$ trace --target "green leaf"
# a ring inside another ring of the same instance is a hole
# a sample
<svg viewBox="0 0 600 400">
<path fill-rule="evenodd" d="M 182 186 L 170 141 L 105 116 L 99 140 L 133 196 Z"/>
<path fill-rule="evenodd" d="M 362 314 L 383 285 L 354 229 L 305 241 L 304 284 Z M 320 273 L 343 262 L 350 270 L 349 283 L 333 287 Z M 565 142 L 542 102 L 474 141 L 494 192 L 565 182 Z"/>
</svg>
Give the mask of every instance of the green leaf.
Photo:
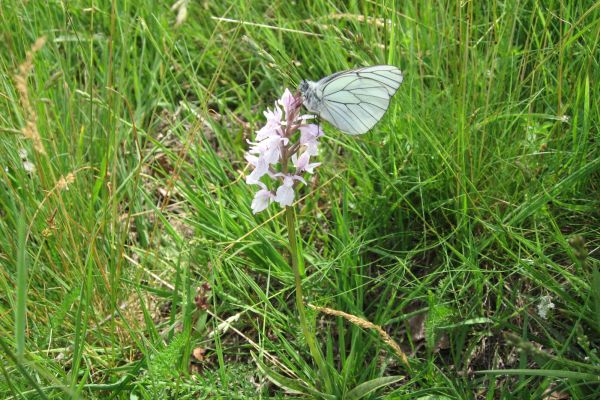
<svg viewBox="0 0 600 400">
<path fill-rule="evenodd" d="M 428 348 L 432 349 L 435 345 L 437 333 L 441 326 L 449 322 L 453 314 L 453 310 L 450 308 L 442 304 L 438 304 L 431 294 L 429 301 L 430 303 L 430 311 L 425 322 L 425 337 Z"/>
<path fill-rule="evenodd" d="M 396 375 L 394 376 L 390 376 L 377 378 L 360 384 L 348 392 L 344 398 L 350 400 L 360 399 L 374 391 L 382 387 L 386 386 L 404 379 L 404 376 Z"/>
<path fill-rule="evenodd" d="M 596 321 L 596 326 L 600 328 L 600 273 L 597 267 L 595 267 L 592 274 L 592 284 L 591 291 L 593 299 L 594 308 Z"/>
<path fill-rule="evenodd" d="M 279 387 L 286 390 L 291 393 L 300 394 L 308 394 L 314 397 L 318 398 L 336 400 L 335 396 L 323 393 L 314 388 L 307 385 L 302 381 L 296 380 L 286 377 L 271 370 L 268 366 L 258 359 L 254 353 L 251 353 L 253 359 L 263 374 L 273 383 Z"/>
<path fill-rule="evenodd" d="M 555 370 L 533 369 L 504 369 L 502 370 L 487 370 L 477 371 L 477 373 L 482 374 L 507 375 L 541 376 L 547 377 L 560 378 L 575 379 L 600 382 L 600 375 L 596 375 L 592 374 L 566 370 Z"/>
</svg>

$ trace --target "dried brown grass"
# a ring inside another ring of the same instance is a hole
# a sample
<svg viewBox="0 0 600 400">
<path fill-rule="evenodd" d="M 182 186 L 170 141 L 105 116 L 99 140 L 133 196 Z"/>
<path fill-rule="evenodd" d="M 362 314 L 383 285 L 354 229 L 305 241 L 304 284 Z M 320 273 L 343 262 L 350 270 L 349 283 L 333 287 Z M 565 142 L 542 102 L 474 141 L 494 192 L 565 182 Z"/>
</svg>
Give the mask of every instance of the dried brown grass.
<svg viewBox="0 0 600 400">
<path fill-rule="evenodd" d="M 410 365 L 407 357 L 400 347 L 397 342 L 392 339 L 381 327 L 369 321 L 359 317 L 340 311 L 325 307 L 321 307 L 310 304 L 308 306 L 313 309 L 326 314 L 341 317 L 347 320 L 353 324 L 361 327 L 365 329 L 370 329 L 375 330 L 386 344 L 390 346 L 401 359 L 405 366 L 410 370 Z"/>
<path fill-rule="evenodd" d="M 31 104 L 28 93 L 27 79 L 33 67 L 33 60 L 35 53 L 39 51 L 44 45 L 47 37 L 43 36 L 36 40 L 31 48 L 26 54 L 25 60 L 18 68 L 18 72 L 15 76 L 15 85 L 19 95 L 21 104 L 23 109 L 23 113 L 26 120 L 25 125 L 21 130 L 24 137 L 32 141 L 34 149 L 40 154 L 46 154 L 46 152 L 38 130 L 37 121 L 37 114 Z"/>
</svg>

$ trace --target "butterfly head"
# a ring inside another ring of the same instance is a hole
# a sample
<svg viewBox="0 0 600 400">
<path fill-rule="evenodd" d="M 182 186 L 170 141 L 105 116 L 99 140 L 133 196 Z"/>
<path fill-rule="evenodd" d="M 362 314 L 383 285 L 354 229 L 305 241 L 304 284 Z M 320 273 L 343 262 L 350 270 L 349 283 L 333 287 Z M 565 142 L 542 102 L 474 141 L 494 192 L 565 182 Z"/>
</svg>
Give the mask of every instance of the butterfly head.
<svg viewBox="0 0 600 400">
<path fill-rule="evenodd" d="M 311 112 L 318 113 L 318 109 L 317 105 L 318 101 L 317 97 L 315 93 L 315 82 L 304 80 L 299 83 L 298 89 L 301 95 L 303 101 L 303 105 Z"/>
<path fill-rule="evenodd" d="M 309 85 L 307 81 L 306 80 L 302 80 L 299 85 L 298 88 L 298 89 L 301 93 L 304 96 L 309 87 Z"/>
</svg>

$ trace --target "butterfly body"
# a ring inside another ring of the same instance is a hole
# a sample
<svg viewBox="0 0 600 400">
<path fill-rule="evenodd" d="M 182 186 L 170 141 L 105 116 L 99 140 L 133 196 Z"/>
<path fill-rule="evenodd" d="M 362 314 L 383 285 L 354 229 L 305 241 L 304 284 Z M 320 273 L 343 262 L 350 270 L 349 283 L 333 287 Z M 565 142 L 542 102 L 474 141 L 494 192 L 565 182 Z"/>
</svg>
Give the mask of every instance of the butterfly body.
<svg viewBox="0 0 600 400">
<path fill-rule="evenodd" d="M 318 113 L 322 106 L 322 97 L 323 95 L 322 90 L 318 90 L 317 86 L 317 82 L 306 80 L 302 80 L 299 86 L 299 89 L 302 94 L 303 100 L 303 104 L 307 109 L 309 111 L 313 113 Z"/>
<path fill-rule="evenodd" d="M 339 72 L 324 78 L 316 82 L 304 80 L 300 83 L 299 87 L 305 107 L 311 112 L 317 114 L 343 132 L 353 135 L 363 134 L 371 129 L 383 116 L 389 105 L 390 99 L 396 92 L 403 80 L 403 76 L 400 70 L 394 66 L 386 65 L 379 65 Z"/>
</svg>

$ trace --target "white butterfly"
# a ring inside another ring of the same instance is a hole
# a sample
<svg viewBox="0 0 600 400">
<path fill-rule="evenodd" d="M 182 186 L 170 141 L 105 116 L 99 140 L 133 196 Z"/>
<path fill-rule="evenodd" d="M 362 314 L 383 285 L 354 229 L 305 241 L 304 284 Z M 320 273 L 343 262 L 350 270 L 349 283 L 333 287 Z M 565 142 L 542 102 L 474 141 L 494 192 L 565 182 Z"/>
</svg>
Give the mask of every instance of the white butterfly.
<svg viewBox="0 0 600 400">
<path fill-rule="evenodd" d="M 311 112 L 317 114 L 340 130 L 351 135 L 358 135 L 367 132 L 382 118 L 388 107 L 391 98 L 396 92 L 403 80 L 402 72 L 396 67 L 389 65 L 378 65 L 339 72 L 326 77 L 316 82 L 304 80 L 299 84 L 299 90 L 302 96 L 304 106 Z"/>
</svg>

